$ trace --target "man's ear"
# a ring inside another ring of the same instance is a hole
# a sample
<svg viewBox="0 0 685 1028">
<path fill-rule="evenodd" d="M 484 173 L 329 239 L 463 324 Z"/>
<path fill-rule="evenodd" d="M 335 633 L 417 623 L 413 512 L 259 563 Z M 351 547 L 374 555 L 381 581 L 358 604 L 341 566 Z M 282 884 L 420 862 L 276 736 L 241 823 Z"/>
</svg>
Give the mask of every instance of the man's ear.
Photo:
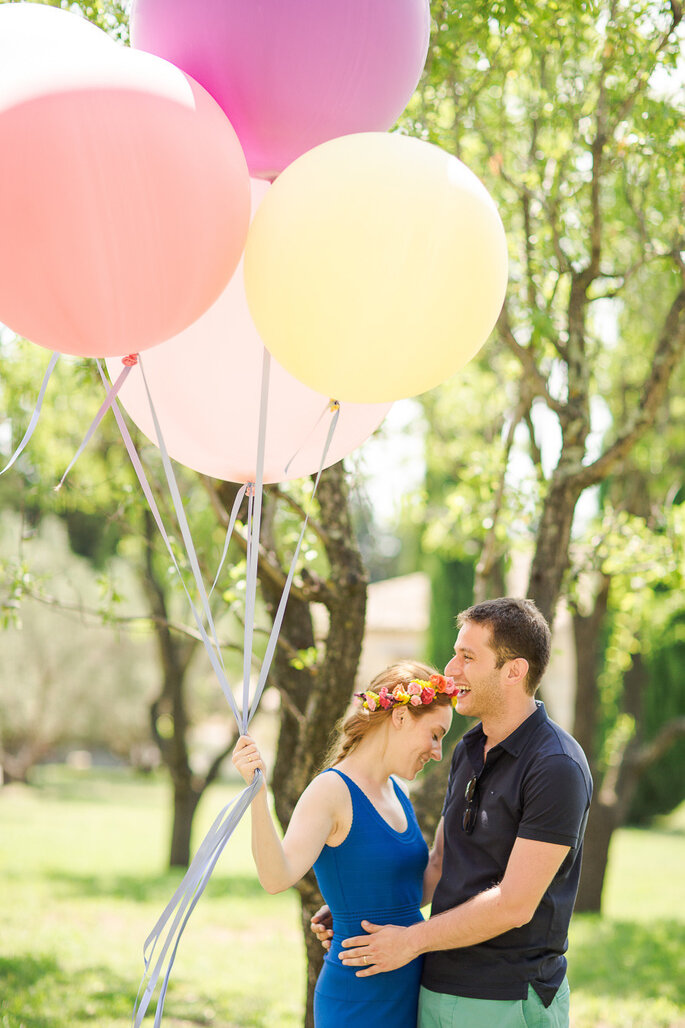
<svg viewBox="0 0 685 1028">
<path fill-rule="evenodd" d="M 524 680 L 528 674 L 529 668 L 529 663 L 524 657 L 516 657 L 508 662 L 507 677 L 507 684 L 515 684 Z"/>
</svg>

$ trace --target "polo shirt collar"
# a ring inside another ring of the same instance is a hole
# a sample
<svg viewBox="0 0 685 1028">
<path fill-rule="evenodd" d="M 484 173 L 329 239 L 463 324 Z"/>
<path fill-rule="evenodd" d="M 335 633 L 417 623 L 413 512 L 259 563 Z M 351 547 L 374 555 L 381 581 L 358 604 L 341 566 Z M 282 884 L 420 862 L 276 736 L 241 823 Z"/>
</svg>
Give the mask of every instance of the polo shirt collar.
<svg viewBox="0 0 685 1028">
<path fill-rule="evenodd" d="M 491 749 L 490 753 L 494 753 L 499 749 L 506 751 L 515 757 L 519 755 L 542 723 L 549 720 L 543 701 L 536 700 L 536 710 L 506 738 Z M 463 741 L 469 757 L 480 755 L 481 762 L 485 736 L 483 731 L 482 722 L 480 722 L 464 734 Z"/>
</svg>

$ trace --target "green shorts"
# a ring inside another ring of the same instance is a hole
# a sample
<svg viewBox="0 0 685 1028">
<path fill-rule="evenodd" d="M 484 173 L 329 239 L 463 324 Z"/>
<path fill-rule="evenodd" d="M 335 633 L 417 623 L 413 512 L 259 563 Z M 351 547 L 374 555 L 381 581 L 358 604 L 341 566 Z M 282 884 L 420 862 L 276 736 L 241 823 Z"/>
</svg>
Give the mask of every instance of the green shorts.
<svg viewBox="0 0 685 1028">
<path fill-rule="evenodd" d="M 550 1006 L 545 1008 L 533 987 L 529 985 L 528 996 L 525 1000 L 489 1000 L 469 998 L 434 992 L 422 987 L 420 991 L 418 1022 L 418 1028 L 568 1028 L 570 989 L 565 977 Z"/>
</svg>

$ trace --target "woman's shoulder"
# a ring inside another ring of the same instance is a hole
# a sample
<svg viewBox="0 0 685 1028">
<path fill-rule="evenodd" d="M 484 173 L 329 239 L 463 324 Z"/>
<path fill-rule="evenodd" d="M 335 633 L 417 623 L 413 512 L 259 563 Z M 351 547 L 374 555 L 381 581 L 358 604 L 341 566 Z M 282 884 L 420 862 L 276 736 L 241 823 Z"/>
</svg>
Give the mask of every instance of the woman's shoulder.
<svg viewBox="0 0 685 1028">
<path fill-rule="evenodd" d="M 336 804 L 349 798 L 350 793 L 347 783 L 341 774 L 330 768 L 319 773 L 307 786 L 303 794 L 320 801 L 332 801 Z"/>
<path fill-rule="evenodd" d="M 332 769 L 328 769 L 315 777 L 309 784 L 302 795 L 300 802 L 313 813 L 315 811 L 324 812 L 331 819 L 332 827 L 326 843 L 334 847 L 343 842 L 349 832 L 353 815 L 352 795 L 344 778 Z"/>
</svg>

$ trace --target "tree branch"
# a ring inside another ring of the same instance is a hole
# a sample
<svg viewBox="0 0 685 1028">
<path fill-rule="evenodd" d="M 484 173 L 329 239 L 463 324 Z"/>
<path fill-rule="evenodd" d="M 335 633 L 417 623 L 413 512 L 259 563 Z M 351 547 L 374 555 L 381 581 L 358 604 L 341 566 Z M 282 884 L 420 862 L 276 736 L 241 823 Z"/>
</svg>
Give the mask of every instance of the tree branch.
<svg viewBox="0 0 685 1028">
<path fill-rule="evenodd" d="M 502 339 L 519 360 L 526 375 L 527 386 L 531 397 L 540 396 L 552 410 L 559 414 L 565 412 L 565 405 L 553 398 L 549 392 L 546 381 L 539 369 L 530 349 L 519 344 L 515 337 L 510 325 L 506 303 L 498 320 L 497 327 Z"/>
<path fill-rule="evenodd" d="M 653 58 L 651 66 L 643 69 L 635 77 L 635 87 L 632 92 L 627 95 L 618 110 L 611 128 L 612 130 L 624 120 L 637 99 L 646 89 L 657 58 L 667 45 L 672 35 L 682 19 L 683 13 L 681 0 L 670 0 L 671 14 L 671 23 L 662 35 L 653 53 Z"/>
<path fill-rule="evenodd" d="M 486 598 L 486 584 L 497 559 L 496 532 L 500 514 L 502 509 L 509 459 L 517 427 L 531 404 L 522 398 L 511 419 L 505 445 L 505 450 L 502 470 L 493 502 L 492 523 L 488 531 L 476 569 L 476 580 L 474 602 L 478 603 Z"/>
<path fill-rule="evenodd" d="M 653 423 L 657 412 L 668 388 L 671 376 L 685 352 L 685 286 L 679 292 L 668 313 L 662 334 L 656 347 L 650 373 L 641 390 L 642 397 L 640 405 L 617 438 L 601 456 L 590 465 L 573 471 L 569 476 L 583 489 L 602 481 L 615 466 L 626 457 L 635 443 Z"/>
<path fill-rule="evenodd" d="M 233 749 L 239 737 L 239 729 L 234 726 L 228 743 L 214 758 L 207 771 L 204 781 L 204 788 L 206 788 L 216 780 L 223 762 Z"/>
<path fill-rule="evenodd" d="M 260 574 L 268 578 L 276 588 L 283 589 L 287 576 L 274 554 L 264 548 L 260 541 L 259 546 L 259 564 Z M 221 524 L 226 528 L 229 521 L 229 513 L 217 487 L 216 480 L 202 474 L 201 480 L 207 492 L 215 512 Z M 233 538 L 245 554 L 247 547 L 246 537 L 239 531 L 235 531 Z M 305 595 L 294 582 L 291 587 L 291 594 L 306 603 Z"/>
<path fill-rule="evenodd" d="M 662 757 L 679 738 L 685 736 L 685 716 L 671 720 L 663 725 L 655 737 L 642 745 L 632 753 L 629 759 L 631 763 L 640 774 Z"/>
</svg>

